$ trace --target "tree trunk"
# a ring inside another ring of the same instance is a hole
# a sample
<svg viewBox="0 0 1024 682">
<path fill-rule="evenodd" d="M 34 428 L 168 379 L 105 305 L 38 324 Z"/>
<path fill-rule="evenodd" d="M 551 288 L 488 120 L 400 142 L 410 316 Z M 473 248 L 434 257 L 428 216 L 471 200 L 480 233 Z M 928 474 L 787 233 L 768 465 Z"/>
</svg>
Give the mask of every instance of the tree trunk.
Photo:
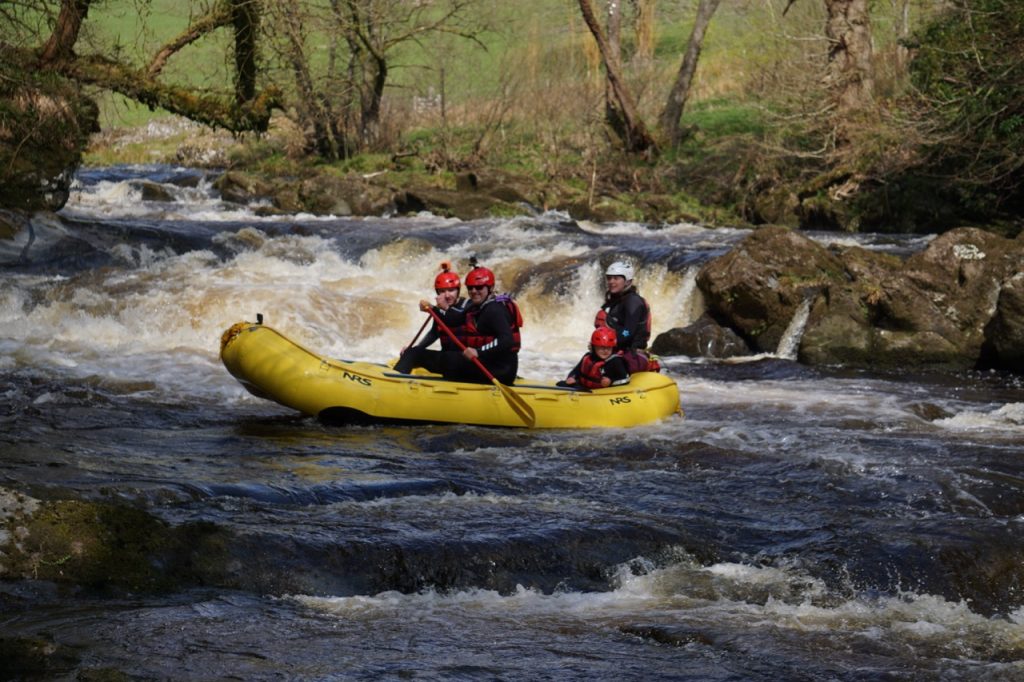
<svg viewBox="0 0 1024 682">
<path fill-rule="evenodd" d="M 231 0 L 235 45 L 234 53 L 236 70 L 235 79 L 235 101 L 240 104 L 250 100 L 255 96 L 257 69 L 257 38 L 260 20 L 260 10 L 257 0 Z"/>
<path fill-rule="evenodd" d="M 607 30 L 609 50 L 617 61 L 621 64 L 621 0 L 608 0 L 607 9 Z M 615 96 L 609 81 L 606 78 L 605 87 L 605 118 L 607 123 L 621 140 L 625 137 L 627 128 L 625 118 Z"/>
<path fill-rule="evenodd" d="M 827 14 L 826 33 L 829 43 L 827 62 L 826 82 L 838 118 L 842 120 L 854 112 L 866 108 L 873 99 L 873 77 L 871 31 L 867 0 L 825 0 Z"/>
<path fill-rule="evenodd" d="M 635 25 L 636 47 L 635 59 L 647 62 L 653 59 L 654 47 L 654 13 L 656 0 L 632 0 L 635 7 Z"/>
<path fill-rule="evenodd" d="M 52 33 L 40 56 L 40 63 L 44 65 L 67 59 L 73 56 L 73 48 L 78 38 L 82 23 L 88 12 L 91 0 L 62 0 L 61 8 Z"/>
<path fill-rule="evenodd" d="M 635 153 L 658 149 L 640 116 L 623 79 L 621 64 L 611 49 L 600 25 L 596 20 L 590 0 L 578 0 L 583 17 L 596 42 L 606 69 L 606 76 L 618 105 L 622 112 L 625 125 L 624 134 L 621 138 L 627 152 Z"/>
<path fill-rule="evenodd" d="M 671 146 L 676 147 L 681 140 L 680 120 L 689 94 L 690 88 L 697 66 L 706 32 L 712 18 L 722 0 L 700 0 L 694 26 L 688 42 L 687 48 L 674 84 L 670 92 L 659 121 L 662 134 Z"/>
<path fill-rule="evenodd" d="M 905 44 L 910 35 L 910 0 L 898 0 L 897 15 L 897 33 L 898 43 L 896 49 L 896 64 L 898 72 L 901 77 L 906 75 L 910 57 L 909 50 Z"/>
<path fill-rule="evenodd" d="M 341 159 L 345 149 L 336 132 L 333 113 L 328 102 L 316 88 L 309 67 L 309 61 L 305 53 L 304 41 L 306 32 L 301 16 L 294 13 L 288 3 L 283 3 L 280 7 L 281 12 L 280 23 L 284 30 L 287 46 L 285 56 L 291 67 L 299 97 L 295 103 L 299 119 L 303 126 L 310 126 L 313 130 L 313 144 L 317 154 L 323 158 L 330 160 Z"/>
<path fill-rule="evenodd" d="M 356 72 L 359 78 L 357 85 L 360 98 L 359 140 L 362 148 L 372 148 L 380 139 L 380 124 L 383 96 L 388 74 L 388 65 L 386 59 L 381 55 L 375 52 L 363 51 Z"/>
</svg>

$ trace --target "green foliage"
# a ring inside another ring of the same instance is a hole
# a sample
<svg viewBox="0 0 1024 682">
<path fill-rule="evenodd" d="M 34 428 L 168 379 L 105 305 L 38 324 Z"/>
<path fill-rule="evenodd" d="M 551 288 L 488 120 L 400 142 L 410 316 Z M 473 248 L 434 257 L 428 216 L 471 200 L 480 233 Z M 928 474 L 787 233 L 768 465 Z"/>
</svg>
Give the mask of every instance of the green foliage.
<svg viewBox="0 0 1024 682">
<path fill-rule="evenodd" d="M 767 128 L 763 111 L 746 102 L 719 98 L 697 103 L 682 117 L 683 125 L 693 125 L 704 135 L 710 137 L 724 137 L 738 135 L 763 135 Z"/>
<path fill-rule="evenodd" d="M 1020 210 L 1024 208 L 1024 159 L 1019 151 L 1024 148 L 1024 4 L 1018 0 L 955 0 L 950 9 L 924 28 L 917 37 L 919 52 L 912 66 L 912 77 L 928 112 L 938 128 L 935 142 L 930 145 L 929 170 L 944 179 L 947 189 L 961 197 L 967 204 L 981 208 L 994 206 Z"/>
</svg>

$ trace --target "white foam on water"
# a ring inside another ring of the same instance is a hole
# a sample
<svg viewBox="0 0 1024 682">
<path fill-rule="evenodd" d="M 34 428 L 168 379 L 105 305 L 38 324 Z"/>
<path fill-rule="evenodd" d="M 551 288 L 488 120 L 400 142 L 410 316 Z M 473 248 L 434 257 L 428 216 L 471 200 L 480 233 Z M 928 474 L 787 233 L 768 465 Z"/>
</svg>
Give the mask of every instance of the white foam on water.
<svg viewBox="0 0 1024 682">
<path fill-rule="evenodd" d="M 1015 432 L 1024 436 L 1024 403 L 1008 403 L 987 412 L 983 411 L 967 410 L 947 418 L 936 420 L 932 423 L 953 431 L 964 431 L 969 432 L 980 431 L 984 432 L 993 430 Z"/>
<path fill-rule="evenodd" d="M 831 637 L 861 637 L 909 647 L 926 646 L 949 658 L 989 658 L 994 650 L 1009 658 L 1019 657 L 1024 647 L 1024 631 L 1019 610 L 1007 618 L 983 616 L 972 611 L 965 602 L 951 602 L 933 595 L 908 593 L 879 597 L 844 597 L 830 593 L 822 582 L 793 567 L 762 567 L 728 562 L 701 567 L 686 557 L 665 568 L 651 568 L 651 563 L 639 558 L 618 567 L 616 588 L 606 592 L 558 592 L 547 594 L 520 586 L 510 595 L 491 590 L 473 589 L 444 594 L 429 590 L 413 594 L 386 592 L 371 596 L 338 597 L 288 596 L 308 608 L 344 619 L 389 619 L 402 614 L 438 614 L 449 620 L 526 621 L 587 628 L 634 624 L 638 620 L 651 625 L 701 627 L 713 622 L 715 631 L 773 628 L 795 634 L 815 632 L 827 633 Z"/>
<path fill-rule="evenodd" d="M 585 221 L 578 221 L 579 228 L 588 233 L 600 235 L 633 236 L 647 236 L 651 235 L 666 236 L 700 236 L 712 229 L 691 223 L 678 223 L 658 226 L 654 228 L 642 223 L 616 221 L 605 223 L 597 223 Z M 717 231 L 722 230 L 727 231 L 731 228 L 713 228 Z M 746 233 L 750 230 L 743 230 L 738 232 Z M 718 232 L 719 236 L 726 232 Z"/>
<path fill-rule="evenodd" d="M 333 357 L 383 362 L 392 358 L 410 341 L 424 319 L 415 302 L 423 298 L 434 300 L 433 281 L 442 260 L 456 260 L 464 265 L 473 251 L 470 245 L 458 245 L 441 252 L 419 240 L 396 240 L 353 261 L 339 254 L 332 241 L 318 236 L 290 235 L 270 237 L 254 226 L 220 234 L 215 241 L 236 253 L 225 260 L 203 250 L 177 254 L 168 249 L 116 245 L 111 252 L 124 267 L 104 268 L 66 277 L 14 276 L 0 286 L 0 321 L 4 321 L 3 338 L 13 343 L 18 364 L 40 367 L 79 368 L 80 372 L 136 377 L 150 374 L 156 366 L 171 375 L 205 373 L 216 367 L 220 333 L 239 319 L 253 320 L 259 311 L 267 323 L 316 351 Z M 582 269 L 588 282 L 570 288 L 570 300 L 562 303 L 544 292 L 527 290 L 519 296 L 527 321 L 524 334 L 532 349 L 523 353 L 522 373 L 561 377 L 584 352 L 598 305 L 600 272 L 596 264 Z M 510 279 L 521 261 L 533 262 L 542 255 L 536 246 L 526 246 L 487 263 L 501 275 Z M 580 250 L 565 240 L 549 247 L 546 257 L 574 257 Z M 158 374 L 156 381 L 166 387 L 179 387 L 183 383 Z M 203 388 L 204 381 L 184 382 L 190 392 Z M 570 318 L 537 312 L 564 309 Z M 662 274 L 667 291 L 671 278 Z"/>
</svg>

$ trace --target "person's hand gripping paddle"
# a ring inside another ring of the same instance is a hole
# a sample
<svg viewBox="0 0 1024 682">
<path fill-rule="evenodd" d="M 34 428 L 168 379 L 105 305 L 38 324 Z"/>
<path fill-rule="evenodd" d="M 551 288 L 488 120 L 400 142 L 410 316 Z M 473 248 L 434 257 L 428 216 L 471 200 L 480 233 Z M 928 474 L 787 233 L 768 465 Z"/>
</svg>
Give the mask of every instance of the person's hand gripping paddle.
<svg viewBox="0 0 1024 682">
<path fill-rule="evenodd" d="M 521 396 L 516 393 L 512 388 L 503 384 L 495 378 L 477 358 L 473 356 L 472 360 L 480 370 L 499 390 L 512 409 L 528 427 L 534 427 L 536 420 L 534 412 Z M 465 351 L 466 347 L 431 308 L 426 311 L 432 316 L 440 329 L 449 336 L 452 340 L 461 350 Z"/>
</svg>

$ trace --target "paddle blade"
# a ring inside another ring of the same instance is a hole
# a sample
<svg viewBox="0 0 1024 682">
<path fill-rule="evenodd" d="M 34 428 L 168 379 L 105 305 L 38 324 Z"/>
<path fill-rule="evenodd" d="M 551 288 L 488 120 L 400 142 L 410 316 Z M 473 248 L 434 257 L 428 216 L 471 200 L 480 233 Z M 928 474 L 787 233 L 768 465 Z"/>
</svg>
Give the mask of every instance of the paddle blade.
<svg viewBox="0 0 1024 682">
<path fill-rule="evenodd" d="M 493 382 L 499 389 L 507 402 L 520 419 L 524 422 L 526 426 L 531 428 L 535 426 L 536 420 L 535 414 L 523 398 L 510 388 L 501 383 L 495 379 Z"/>
</svg>

